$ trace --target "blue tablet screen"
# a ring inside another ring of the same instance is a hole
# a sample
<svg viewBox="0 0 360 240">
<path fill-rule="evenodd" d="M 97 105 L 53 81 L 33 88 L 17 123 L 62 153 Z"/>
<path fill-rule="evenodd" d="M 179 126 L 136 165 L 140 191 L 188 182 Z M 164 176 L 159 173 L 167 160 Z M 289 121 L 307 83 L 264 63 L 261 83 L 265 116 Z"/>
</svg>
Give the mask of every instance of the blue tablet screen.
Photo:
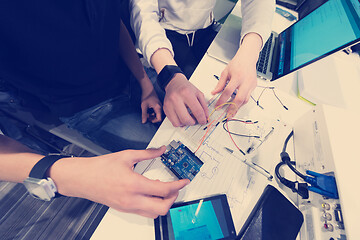
<svg viewBox="0 0 360 240">
<path fill-rule="evenodd" d="M 360 38 L 360 4 L 359 0 L 330 0 L 305 17 L 300 21 L 293 25 L 291 33 L 291 49 L 290 70 L 296 68 L 345 44 Z"/>
<path fill-rule="evenodd" d="M 169 219 L 171 223 L 172 227 L 169 228 L 169 233 L 170 239 L 178 240 L 189 239 L 198 239 L 209 240 L 222 239 L 230 234 L 229 233 L 225 220 L 225 216 L 223 212 L 222 205 L 220 200 L 214 200 L 210 201 L 202 201 L 189 205 L 182 206 L 175 208 L 170 209 Z"/>
</svg>

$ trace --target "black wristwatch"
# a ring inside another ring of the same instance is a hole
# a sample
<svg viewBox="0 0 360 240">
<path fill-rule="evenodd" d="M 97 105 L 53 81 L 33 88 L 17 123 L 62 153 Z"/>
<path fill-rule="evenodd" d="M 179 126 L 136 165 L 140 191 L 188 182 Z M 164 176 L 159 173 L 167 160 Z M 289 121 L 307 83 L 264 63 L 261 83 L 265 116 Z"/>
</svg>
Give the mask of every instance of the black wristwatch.
<svg viewBox="0 0 360 240">
<path fill-rule="evenodd" d="M 182 70 L 177 66 L 173 65 L 166 65 L 160 72 L 157 77 L 157 81 L 160 87 L 165 91 L 165 88 L 167 85 L 172 79 L 176 73 L 181 73 L 183 74 Z"/>
<path fill-rule="evenodd" d="M 49 201 L 53 198 L 62 195 L 58 194 L 56 186 L 53 180 L 47 176 L 47 172 L 50 167 L 57 161 L 62 158 L 70 157 L 71 156 L 61 155 L 52 154 L 47 156 L 46 156 L 37 162 L 34 166 L 30 172 L 29 177 L 25 179 L 23 183 L 27 189 L 30 195 L 35 198 L 40 199 L 45 201 Z"/>
</svg>

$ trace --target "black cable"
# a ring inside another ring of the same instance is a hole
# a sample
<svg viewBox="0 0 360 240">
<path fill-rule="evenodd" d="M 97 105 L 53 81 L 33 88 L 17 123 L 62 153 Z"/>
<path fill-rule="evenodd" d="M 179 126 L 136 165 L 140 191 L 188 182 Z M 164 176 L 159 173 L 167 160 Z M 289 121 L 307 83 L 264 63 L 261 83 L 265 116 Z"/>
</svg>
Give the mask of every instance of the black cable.
<svg viewBox="0 0 360 240">
<path fill-rule="evenodd" d="M 291 131 L 291 132 L 287 137 L 284 143 L 283 149 L 281 155 L 280 153 L 281 159 L 282 161 L 286 163 L 291 170 L 297 175 L 303 179 L 305 180 L 306 178 L 306 176 L 298 171 L 291 163 L 290 158 L 287 152 L 286 151 L 287 146 L 288 142 L 293 135 L 293 131 Z"/>
<path fill-rule="evenodd" d="M 274 88 L 273 87 L 272 90 L 274 95 L 283 107 L 284 107 L 287 111 L 288 109 L 282 102 L 275 92 Z"/>
<path fill-rule="evenodd" d="M 282 161 L 277 164 L 275 170 L 275 174 L 279 181 L 294 192 L 298 194 L 304 199 L 308 199 L 309 195 L 307 183 L 300 183 L 297 181 L 291 181 L 280 175 L 280 167 L 286 164 L 286 163 Z M 289 161 L 290 164 L 295 165 L 295 161 Z"/>
<path fill-rule="evenodd" d="M 235 121 L 237 121 L 235 120 L 231 120 L 233 119 L 229 120 L 228 120 L 223 123 L 223 129 L 228 133 L 236 136 L 247 137 L 260 138 L 260 136 L 256 135 L 248 135 L 235 133 L 227 130 L 225 126 L 226 122 Z M 236 120 L 238 121 L 240 121 L 240 120 Z"/>
<path fill-rule="evenodd" d="M 262 95 L 267 88 L 268 87 L 264 87 L 258 98 L 256 102 L 257 104 L 258 105 L 259 105 L 259 101 Z"/>
<path fill-rule="evenodd" d="M 280 181 L 282 183 L 288 187 L 290 187 L 288 183 L 288 182 L 292 182 L 290 181 L 284 177 L 283 178 L 280 174 L 280 167 L 283 167 L 281 166 L 287 164 L 284 162 L 279 162 L 276 166 L 275 170 L 275 174 L 276 176 Z M 290 163 L 295 165 L 295 161 L 290 161 Z"/>
<path fill-rule="evenodd" d="M 245 120 L 233 118 L 231 119 L 227 120 L 229 119 L 224 119 L 223 122 L 228 121 L 236 121 L 247 124 L 254 124 L 258 123 L 257 119 L 256 121 L 249 120 Z"/>
<path fill-rule="evenodd" d="M 258 106 L 262 109 L 264 109 L 256 100 L 252 95 L 250 95 L 251 99 L 255 102 L 256 105 L 257 103 L 257 107 Z"/>
<path fill-rule="evenodd" d="M 296 170 L 296 168 L 292 165 L 296 165 L 295 161 L 291 161 L 289 156 L 287 152 L 286 151 L 287 145 L 290 139 L 294 134 L 292 130 L 285 140 L 282 151 L 280 154 L 281 158 L 282 161 L 277 164 L 275 170 L 275 174 L 279 181 L 294 192 L 295 192 L 300 195 L 303 199 L 307 199 L 309 196 L 307 183 L 300 183 L 297 181 L 291 181 L 281 176 L 280 172 L 280 168 L 281 166 L 286 164 L 294 173 L 300 177 L 305 180 L 306 177 L 303 174 Z"/>
<path fill-rule="evenodd" d="M 260 105 L 260 101 L 259 103 L 261 97 L 266 89 L 271 89 L 275 97 L 283 107 L 287 110 L 289 109 L 285 106 L 277 95 L 275 91 L 275 87 L 269 86 L 271 87 L 262 86 L 258 86 L 256 87 L 262 88 L 263 88 L 263 89 L 260 94 L 257 100 L 251 95 L 250 96 L 257 105 L 258 106 L 262 109 L 265 109 Z"/>
<path fill-rule="evenodd" d="M 293 135 L 293 131 L 291 131 L 291 132 L 287 137 L 284 143 L 283 147 L 282 152 L 286 152 L 286 150 L 288 142 Z"/>
</svg>

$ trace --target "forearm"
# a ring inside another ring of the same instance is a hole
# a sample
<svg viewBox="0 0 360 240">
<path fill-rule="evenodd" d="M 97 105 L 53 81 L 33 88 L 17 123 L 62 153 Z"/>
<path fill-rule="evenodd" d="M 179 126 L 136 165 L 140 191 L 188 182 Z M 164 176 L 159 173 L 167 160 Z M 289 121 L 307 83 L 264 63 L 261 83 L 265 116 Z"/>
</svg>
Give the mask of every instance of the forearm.
<svg viewBox="0 0 360 240">
<path fill-rule="evenodd" d="M 161 48 L 156 51 L 155 51 L 150 60 L 156 71 L 158 73 L 167 65 L 177 65 L 175 61 L 171 52 L 166 48 Z"/>
<path fill-rule="evenodd" d="M 256 33 L 260 35 L 264 45 L 270 35 L 273 16 L 275 11 L 275 0 L 241 0 L 242 22 L 242 29 L 241 34 L 242 38 L 241 41 L 243 41 L 244 36 L 252 32 Z"/>
<path fill-rule="evenodd" d="M 130 36 L 124 24 L 121 21 L 120 30 L 120 45 L 119 47 L 120 51 L 120 55 L 123 60 L 132 73 L 139 82 L 142 88 L 152 86 L 151 82 L 149 80 L 146 74 L 142 64 L 136 51 L 134 45 Z"/>
<path fill-rule="evenodd" d="M 260 35 L 252 32 L 245 35 L 243 39 L 238 51 L 237 52 L 235 56 L 235 58 L 243 54 L 246 56 L 247 60 L 252 61 L 250 62 L 256 63 L 258 60 L 259 54 L 261 50 L 262 46 L 262 39 Z"/>
<path fill-rule="evenodd" d="M 165 215 L 177 197 L 179 190 L 189 183 L 189 180 L 182 180 L 174 182 L 162 182 L 148 179 L 141 175 L 133 172 L 133 165 L 141 161 L 156 158 L 165 152 L 165 146 L 158 149 L 136 150 L 127 150 L 102 156 L 85 158 L 77 157 L 60 159 L 53 164 L 48 172 L 49 175 L 53 180 L 59 193 L 67 196 L 85 198 L 98 203 L 104 204 L 119 211 L 134 213 L 147 217 L 155 218 L 161 215 Z M 0 179 L 8 181 L 21 182 L 27 177 L 32 168 L 43 156 L 39 154 L 32 153 L 32 151 L 23 145 L 0 134 Z"/>
<path fill-rule="evenodd" d="M 38 161 L 44 157 L 43 155 L 35 153 L 32 150 L 18 142 L 12 139 L 0 134 L 0 180 L 21 183 L 29 176 L 31 170 Z M 75 174 L 72 174 L 76 168 L 78 173 L 84 168 L 77 164 L 81 158 L 64 158 L 57 161 L 49 170 L 48 174 L 54 181 L 58 189 L 59 193 L 68 195 L 72 192 L 68 189 L 76 189 L 76 181 L 72 181 L 75 179 Z M 74 176 L 73 180 L 69 179 Z M 75 167 L 71 166 L 75 164 Z"/>
<path fill-rule="evenodd" d="M 18 142 L 7 137 L 3 135 L 0 135 L 0 179 L 5 181 L 18 182 L 22 182 L 28 177 L 30 172 L 32 168 L 43 156 L 35 153 L 30 149 Z"/>
<path fill-rule="evenodd" d="M 32 150 L 18 142 L 12 139 L 0 134 L 0 180 L 21 183 L 28 177 L 30 172 L 35 164 L 45 156 L 35 153 Z M 85 158 L 63 158 L 54 163 L 48 171 L 48 176 L 52 178 L 56 185 L 59 193 L 69 196 L 82 196 L 79 190 L 80 188 L 78 182 L 81 181 L 87 170 L 83 162 Z M 77 188 L 77 192 L 73 190 Z"/>
<path fill-rule="evenodd" d="M 38 161 L 44 157 L 44 155 L 34 153 L 31 149 L 12 139 L 0 134 L 0 180 L 22 183 L 28 176 L 33 167 Z M 72 189 L 75 181 L 71 181 L 70 177 L 72 172 L 76 169 L 78 174 L 82 168 L 79 168 L 80 165 L 76 165 L 81 158 L 63 158 L 54 163 L 52 167 L 49 170 L 48 174 L 54 181 L 60 193 L 68 195 L 69 190 L 67 189 Z"/>
<path fill-rule="evenodd" d="M 144 57 L 149 64 L 153 67 L 151 63 L 151 58 L 154 53 L 159 49 L 164 48 L 169 49 L 173 56 L 173 51 L 172 46 L 169 40 L 166 35 L 165 29 L 161 26 L 160 21 L 161 14 L 159 12 L 159 5 L 158 0 L 130 0 L 130 20 L 131 26 L 136 36 L 138 45 Z"/>
</svg>

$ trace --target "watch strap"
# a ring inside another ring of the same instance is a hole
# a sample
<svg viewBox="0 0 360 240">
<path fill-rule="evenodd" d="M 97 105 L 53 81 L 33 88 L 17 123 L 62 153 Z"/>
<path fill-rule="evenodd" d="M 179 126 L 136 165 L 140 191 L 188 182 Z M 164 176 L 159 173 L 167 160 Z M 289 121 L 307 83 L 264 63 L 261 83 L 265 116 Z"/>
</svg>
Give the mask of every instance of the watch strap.
<svg viewBox="0 0 360 240">
<path fill-rule="evenodd" d="M 45 179 L 47 178 L 46 173 L 47 175 L 47 170 L 57 161 L 62 158 L 68 157 L 69 156 L 61 155 L 48 155 L 39 160 L 34 166 L 30 172 L 29 177 L 41 179 Z"/>
<path fill-rule="evenodd" d="M 165 88 L 172 79 L 176 73 L 182 73 L 183 75 L 182 69 L 181 71 L 180 67 L 173 65 L 166 65 L 160 72 L 157 77 L 157 81 L 160 87 L 165 91 Z"/>
</svg>

